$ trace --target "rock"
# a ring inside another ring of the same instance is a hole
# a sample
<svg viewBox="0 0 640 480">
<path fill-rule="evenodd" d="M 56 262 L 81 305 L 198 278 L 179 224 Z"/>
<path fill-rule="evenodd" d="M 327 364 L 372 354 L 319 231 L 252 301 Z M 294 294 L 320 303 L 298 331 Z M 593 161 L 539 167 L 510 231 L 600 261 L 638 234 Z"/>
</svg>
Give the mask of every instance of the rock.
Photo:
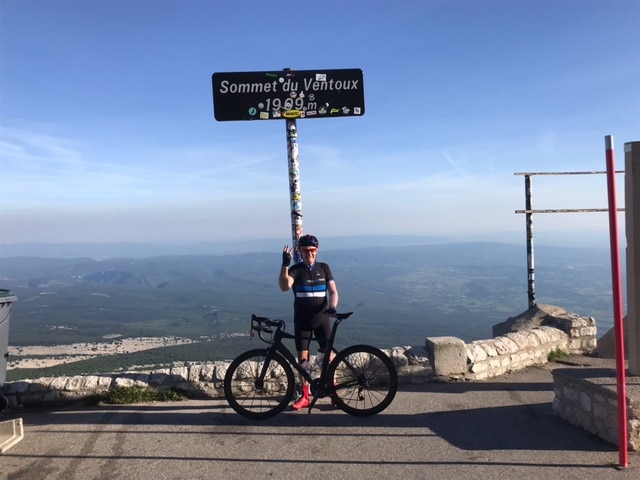
<svg viewBox="0 0 640 480">
<path fill-rule="evenodd" d="M 515 317 L 511 317 L 505 321 L 493 326 L 492 331 L 494 338 L 509 333 L 532 329 L 543 326 L 552 326 L 564 331 L 569 334 L 574 321 L 581 316 L 556 306 L 541 304 L 540 303 Z M 592 323 L 593 319 L 585 319 L 585 323 Z"/>
<path fill-rule="evenodd" d="M 467 366 L 467 361 L 466 344 L 460 339 L 456 337 L 446 336 L 438 337 L 427 337 L 425 341 L 425 349 L 427 350 L 434 374 L 438 376 L 461 375 L 465 373 Z"/>
</svg>

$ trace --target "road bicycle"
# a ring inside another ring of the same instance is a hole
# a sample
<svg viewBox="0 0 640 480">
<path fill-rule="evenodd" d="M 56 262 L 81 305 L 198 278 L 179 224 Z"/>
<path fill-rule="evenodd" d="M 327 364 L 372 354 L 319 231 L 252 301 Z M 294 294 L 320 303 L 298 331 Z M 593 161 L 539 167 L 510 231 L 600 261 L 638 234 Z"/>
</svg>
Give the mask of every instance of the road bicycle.
<svg viewBox="0 0 640 480">
<path fill-rule="evenodd" d="M 286 323 L 279 319 L 273 320 L 252 315 L 251 322 L 251 337 L 256 331 L 261 340 L 268 344 L 267 348 L 250 350 L 241 354 L 230 363 L 224 381 L 224 391 L 226 399 L 235 412 L 249 419 L 260 420 L 270 418 L 283 411 L 293 398 L 295 387 L 294 369 L 309 383 L 312 397 L 308 409 L 309 414 L 319 398 L 330 397 L 334 406 L 351 415 L 363 417 L 380 413 L 391 404 L 397 391 L 398 383 L 397 372 L 390 358 L 379 349 L 368 345 L 352 345 L 338 352 L 333 348 L 337 327 L 354 312 L 344 313 L 335 313 L 327 351 L 319 366 L 319 376 L 314 377 L 313 371 L 308 371 L 309 362 L 300 364 L 294 355 L 283 343 L 283 339 L 296 339 L 295 335 L 285 332 Z M 333 359 L 329 353 L 334 352 Z"/>
</svg>

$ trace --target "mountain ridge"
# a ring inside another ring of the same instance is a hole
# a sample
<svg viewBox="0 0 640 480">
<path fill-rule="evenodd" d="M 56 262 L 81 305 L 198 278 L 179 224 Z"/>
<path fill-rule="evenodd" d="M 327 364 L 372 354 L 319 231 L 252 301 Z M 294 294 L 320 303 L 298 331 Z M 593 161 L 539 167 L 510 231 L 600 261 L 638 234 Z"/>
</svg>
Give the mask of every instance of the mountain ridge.
<svg viewBox="0 0 640 480">
<path fill-rule="evenodd" d="M 281 259 L 280 249 L 271 252 L 210 255 L 174 255 L 140 258 L 97 259 L 85 257 L 60 259 L 29 257 L 0 258 L 0 288 L 10 289 L 18 298 L 13 307 L 10 335 L 12 345 L 50 345 L 94 342 L 115 334 L 127 337 L 158 337 L 175 335 L 196 340 L 205 337 L 219 339 L 212 343 L 181 347 L 181 351 L 198 348 L 212 359 L 233 354 L 231 350 L 242 347 L 238 334 L 246 334 L 248 321 L 252 313 L 291 321 L 293 300 L 290 292 L 280 292 L 276 281 Z M 427 336 L 456 336 L 466 341 L 491 337 L 491 327 L 528 309 L 526 251 L 523 246 L 475 241 L 464 243 L 399 246 L 380 246 L 321 250 L 319 260 L 330 264 L 340 290 L 340 309 L 356 312 L 341 328 L 341 339 L 346 343 L 371 343 L 383 348 L 422 344 Z M 612 324 L 610 289 L 609 253 L 607 249 L 554 247 L 539 246 L 536 250 L 536 297 L 538 302 L 557 306 L 597 319 L 599 334 L 604 334 Z"/>
<path fill-rule="evenodd" d="M 181 242 L 177 243 L 125 242 L 98 243 L 94 242 L 60 243 L 32 243 L 0 244 L 0 258 L 30 256 L 46 258 L 62 258 L 87 257 L 100 259 L 117 258 L 143 258 L 151 256 L 213 254 L 233 254 L 280 251 L 283 245 L 292 242 L 290 237 L 243 240 L 236 240 L 209 242 Z M 525 236 L 522 232 L 506 231 L 474 235 L 472 240 L 466 235 L 368 235 L 346 236 L 324 236 L 320 238 L 323 251 L 338 249 L 380 246 L 400 246 L 464 243 L 471 241 L 499 243 L 525 246 Z M 563 232 L 539 232 L 535 242 L 541 245 L 565 247 L 587 247 L 608 248 L 608 236 L 602 232 L 583 232 L 579 234 Z"/>
</svg>

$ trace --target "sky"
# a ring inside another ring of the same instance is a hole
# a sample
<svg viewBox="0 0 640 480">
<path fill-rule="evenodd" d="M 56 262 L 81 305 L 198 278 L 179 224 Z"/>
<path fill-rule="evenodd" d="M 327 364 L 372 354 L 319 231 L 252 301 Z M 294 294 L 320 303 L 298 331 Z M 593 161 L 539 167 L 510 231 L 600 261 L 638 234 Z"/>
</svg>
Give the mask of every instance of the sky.
<svg viewBox="0 0 640 480">
<path fill-rule="evenodd" d="M 614 135 L 616 167 L 624 170 L 623 143 L 640 140 L 640 2 L 636 0 L 470 1 L 419 0 L 261 1 L 32 1 L 0 0 L 0 245 L 24 243 L 167 243 L 212 242 L 273 238 L 292 239 L 285 121 L 215 121 L 211 77 L 214 72 L 239 72 L 360 68 L 364 78 L 365 114 L 361 116 L 297 120 L 304 232 L 320 236 L 383 235 L 457 236 L 471 240 L 510 233 L 525 236 L 525 218 L 514 211 L 524 208 L 524 178 L 515 172 L 604 171 L 606 135 Z M 534 209 L 608 207 L 605 175 L 532 176 Z M 533 215 L 537 239 L 561 233 L 576 239 L 608 232 L 607 213 Z M 623 207 L 623 176 L 617 175 L 618 199 Z"/>
</svg>

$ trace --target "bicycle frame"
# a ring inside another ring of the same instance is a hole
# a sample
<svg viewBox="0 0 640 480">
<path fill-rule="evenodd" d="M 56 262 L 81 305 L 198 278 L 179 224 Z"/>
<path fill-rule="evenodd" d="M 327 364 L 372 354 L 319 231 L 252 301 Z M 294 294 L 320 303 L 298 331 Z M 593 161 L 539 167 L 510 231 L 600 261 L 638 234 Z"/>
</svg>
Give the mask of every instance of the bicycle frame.
<svg viewBox="0 0 640 480">
<path fill-rule="evenodd" d="M 351 314 L 348 314 L 339 314 L 334 321 L 328 343 L 328 350 L 325 355 L 320 370 L 320 378 L 314 379 L 301 365 L 296 357 L 282 342 L 283 339 L 296 339 L 296 336 L 282 330 L 282 326 L 277 326 L 272 340 L 266 350 L 265 362 L 260 373 L 258 381 L 262 384 L 267 373 L 270 362 L 275 353 L 279 353 L 313 388 L 313 397 L 308 407 L 309 413 L 318 399 L 327 394 L 327 382 L 326 378 L 331 358 L 330 352 L 337 352 L 333 347 L 338 325 Z M 333 381 L 330 386 L 333 388 Z"/>
<path fill-rule="evenodd" d="M 319 398 L 330 397 L 333 405 L 348 414 L 360 417 L 370 416 L 381 412 L 390 405 L 397 391 L 398 381 L 396 369 L 390 357 L 376 347 L 362 344 L 348 346 L 338 351 L 334 348 L 337 326 L 352 313 L 335 313 L 332 327 L 319 373 L 307 371 L 304 362 L 300 363 L 290 346 L 284 344 L 283 339 L 296 339 L 296 336 L 285 332 L 286 325 L 284 321 L 251 315 L 251 337 L 257 332 L 260 339 L 267 344 L 266 348 L 255 348 L 242 353 L 232 361 L 225 374 L 224 383 L 225 396 L 233 409 L 242 416 L 256 420 L 270 418 L 285 409 L 293 396 L 296 371 L 303 383 L 307 381 L 312 395 L 308 408 L 309 414 Z"/>
</svg>

